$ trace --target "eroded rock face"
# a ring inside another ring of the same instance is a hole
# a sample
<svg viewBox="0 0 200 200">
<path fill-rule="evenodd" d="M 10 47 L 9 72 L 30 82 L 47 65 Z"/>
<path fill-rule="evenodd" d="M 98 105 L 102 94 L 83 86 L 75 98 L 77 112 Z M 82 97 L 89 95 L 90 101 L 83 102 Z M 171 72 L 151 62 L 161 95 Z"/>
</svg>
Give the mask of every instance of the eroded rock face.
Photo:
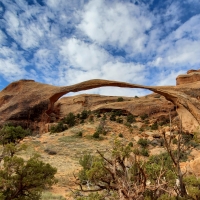
<svg viewBox="0 0 200 200">
<path fill-rule="evenodd" d="M 178 85 L 192 83 L 199 81 L 200 81 L 200 70 L 190 70 L 186 73 L 188 74 L 179 75 L 176 79 L 176 85 Z"/>
<path fill-rule="evenodd" d="M 106 86 L 113 86 L 123 88 L 139 88 L 148 89 L 165 97 L 169 101 L 173 103 L 176 107 L 179 115 L 182 121 L 184 129 L 189 131 L 196 130 L 200 123 L 200 104 L 199 100 L 200 94 L 200 80 L 194 83 L 182 84 L 175 86 L 146 86 L 121 82 L 95 79 L 69 86 L 62 87 L 58 87 L 50 85 L 40 83 L 30 80 L 22 80 L 9 84 L 5 89 L 0 92 L 0 125 L 10 121 L 14 123 L 19 124 L 30 127 L 34 129 L 40 129 L 41 133 L 43 125 L 51 120 L 50 119 L 55 112 L 59 112 L 59 107 L 54 105 L 57 100 L 62 96 L 70 92 L 75 92 L 95 88 Z M 125 106 L 131 111 L 131 106 L 133 106 L 130 100 L 130 104 L 126 102 L 120 102 L 117 104 L 103 105 L 104 108 L 121 108 Z M 96 108 L 101 108 L 102 105 L 98 104 Z M 142 103 L 138 102 L 138 110 Z M 92 109 L 96 109 L 95 108 L 94 104 Z"/>
<path fill-rule="evenodd" d="M 58 109 L 60 118 L 62 118 L 71 112 L 76 113 L 80 113 L 83 109 L 88 110 L 95 111 L 93 110 L 109 111 L 116 109 L 124 110 L 124 112 L 134 114 L 132 115 L 140 116 L 144 114 L 157 118 L 164 118 L 166 115 L 169 119 L 169 113 L 170 111 L 174 111 L 174 107 L 173 103 L 170 102 L 160 95 L 153 93 L 153 94 L 142 97 L 137 98 L 133 97 L 123 97 L 123 101 L 122 102 L 118 102 L 119 97 L 115 96 L 110 96 L 94 95 L 84 94 L 75 96 L 65 97 L 62 98 L 57 101 L 54 107 L 55 111 L 55 113 Z"/>
</svg>

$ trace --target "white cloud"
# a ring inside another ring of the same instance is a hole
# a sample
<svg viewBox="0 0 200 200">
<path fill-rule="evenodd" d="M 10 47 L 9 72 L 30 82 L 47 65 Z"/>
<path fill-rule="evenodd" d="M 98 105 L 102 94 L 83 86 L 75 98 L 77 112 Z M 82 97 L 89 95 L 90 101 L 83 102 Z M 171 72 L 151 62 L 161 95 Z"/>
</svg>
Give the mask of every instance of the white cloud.
<svg viewBox="0 0 200 200">
<path fill-rule="evenodd" d="M 5 44 L 6 43 L 6 39 L 7 39 L 6 35 L 0 30 L 0 46 Z"/>
<path fill-rule="evenodd" d="M 200 15 L 198 15 L 193 17 L 180 26 L 166 38 L 161 41 L 160 45 L 157 49 L 155 58 L 150 62 L 148 62 L 148 65 L 162 68 L 163 67 L 175 68 L 180 70 L 180 68 L 191 68 L 200 64 L 200 59 L 199 55 L 200 49 L 200 28 L 199 23 L 200 19 Z"/>
<path fill-rule="evenodd" d="M 82 21 L 77 27 L 82 31 L 89 37 L 94 41 L 100 44 L 106 45 L 109 44 L 114 46 L 118 48 L 123 48 L 128 51 L 132 53 L 136 53 L 144 51 L 144 46 L 147 41 L 147 35 L 144 33 L 151 28 L 152 24 L 150 19 L 145 8 L 136 6 L 135 4 L 118 2 L 113 3 L 103 0 L 92 0 L 86 5 L 84 10 L 82 13 Z"/>
<path fill-rule="evenodd" d="M 12 59 L 0 59 L 0 74 L 3 75 L 4 79 L 8 81 L 17 81 L 15 80 L 23 78 L 26 73 L 27 72 L 23 69 L 24 68 L 16 64 L 16 62 Z"/>
<path fill-rule="evenodd" d="M 176 85 L 176 77 L 181 74 L 184 74 L 185 72 L 184 70 L 174 71 L 175 70 L 170 71 L 162 70 L 164 71 L 160 71 L 157 75 L 156 78 L 157 76 L 157 80 L 155 80 L 154 85 L 162 86 L 175 85 Z"/>
<path fill-rule="evenodd" d="M 107 62 L 102 68 L 102 77 L 109 80 L 116 80 L 125 82 L 140 83 L 144 83 L 145 79 L 145 75 L 146 75 L 144 71 L 145 69 L 146 68 L 142 65 L 131 63 L 112 62 Z"/>
<path fill-rule="evenodd" d="M 77 39 L 73 38 L 64 41 L 63 44 L 60 48 L 60 55 L 64 56 L 63 57 L 63 60 L 68 61 L 72 67 L 84 70 L 96 69 L 101 68 L 102 65 L 110 59 L 108 54 L 106 51 L 94 44 L 89 44 Z"/>
</svg>

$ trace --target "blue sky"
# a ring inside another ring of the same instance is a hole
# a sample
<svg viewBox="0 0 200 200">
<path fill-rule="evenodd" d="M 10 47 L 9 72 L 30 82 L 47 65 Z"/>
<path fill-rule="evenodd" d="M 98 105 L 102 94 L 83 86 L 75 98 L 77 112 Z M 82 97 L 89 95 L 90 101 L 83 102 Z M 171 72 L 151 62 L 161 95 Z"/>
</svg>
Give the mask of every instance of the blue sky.
<svg viewBox="0 0 200 200">
<path fill-rule="evenodd" d="M 175 79 L 178 74 L 184 73 L 189 69 L 196 69 L 200 68 L 200 0 L 194 0 L 97 0 L 1 0 L 0 6 L 0 89 L 2 89 L 11 82 L 21 79 L 33 79 L 40 82 L 56 85 L 69 85 L 94 78 L 107 79 L 147 85 L 175 85 Z M 83 92 L 86 93 L 97 93 L 107 95 L 124 95 L 129 96 L 142 95 L 146 92 L 142 90 L 138 90 L 111 88 L 107 87 Z"/>
</svg>

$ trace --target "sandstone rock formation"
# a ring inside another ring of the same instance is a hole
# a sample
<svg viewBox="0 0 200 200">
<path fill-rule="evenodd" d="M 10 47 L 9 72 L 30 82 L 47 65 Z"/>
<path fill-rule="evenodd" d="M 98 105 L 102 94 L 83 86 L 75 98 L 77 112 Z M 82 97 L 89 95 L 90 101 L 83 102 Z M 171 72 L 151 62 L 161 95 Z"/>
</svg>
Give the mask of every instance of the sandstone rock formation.
<svg viewBox="0 0 200 200">
<path fill-rule="evenodd" d="M 178 85 L 192 83 L 199 81 L 200 81 L 200 70 L 190 70 L 186 73 L 188 74 L 180 75 L 176 78 L 176 84 Z"/>
<path fill-rule="evenodd" d="M 64 97 L 58 100 L 55 104 L 54 110 L 55 112 L 59 111 L 59 117 L 62 118 L 71 112 L 75 113 L 80 113 L 83 109 L 88 110 L 94 111 L 95 110 L 99 110 L 103 112 L 106 111 L 110 111 L 114 109 L 118 109 L 123 110 L 127 113 L 131 113 L 136 116 L 140 116 L 146 114 L 149 116 L 157 118 L 160 116 L 161 117 L 165 115 L 169 118 L 169 112 L 174 110 L 174 105 L 170 102 L 160 95 L 153 93 L 153 94 L 142 97 L 123 97 L 123 101 L 122 102 L 118 102 L 119 97 L 115 96 L 108 96 L 83 94 L 74 96 L 66 97 Z"/>
<path fill-rule="evenodd" d="M 76 84 L 70 86 L 60 87 L 39 83 L 32 80 L 21 80 L 10 84 L 4 89 L 0 93 L 0 125 L 10 121 L 14 123 L 20 124 L 31 127 L 35 129 L 43 127 L 45 123 L 49 121 L 51 114 L 55 112 L 55 108 L 54 103 L 62 96 L 70 92 L 76 92 L 84 90 L 106 86 L 113 86 L 123 88 L 141 88 L 150 90 L 163 96 L 169 101 L 173 103 L 176 107 L 176 109 L 182 121 L 184 129 L 190 131 L 196 130 L 200 123 L 200 104 L 199 100 L 200 92 L 200 81 L 193 83 L 184 84 L 180 84 L 176 86 L 146 86 L 115 81 L 103 80 L 95 79 Z M 117 105 L 120 107 L 120 104 Z"/>
</svg>

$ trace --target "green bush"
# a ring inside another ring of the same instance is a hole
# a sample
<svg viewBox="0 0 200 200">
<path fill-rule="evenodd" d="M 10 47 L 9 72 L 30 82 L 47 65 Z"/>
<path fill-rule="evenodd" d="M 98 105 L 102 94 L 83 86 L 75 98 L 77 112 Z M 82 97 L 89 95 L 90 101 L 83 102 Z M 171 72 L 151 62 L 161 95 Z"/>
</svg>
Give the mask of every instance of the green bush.
<svg viewBox="0 0 200 200">
<path fill-rule="evenodd" d="M 116 116 L 113 112 L 110 117 L 111 122 L 112 121 L 116 121 Z"/>
<path fill-rule="evenodd" d="M 116 100 L 119 102 L 123 102 L 124 101 L 123 97 L 120 97 Z"/>
<path fill-rule="evenodd" d="M 10 199 L 18 199 L 23 200 L 34 199 L 36 200 L 41 198 L 42 189 L 43 190 L 51 186 L 57 182 L 54 176 L 56 174 L 57 170 L 50 165 L 43 162 L 39 160 L 38 156 L 34 156 L 25 162 L 23 158 L 18 157 L 14 156 L 12 157 L 4 157 L 4 162 L 3 166 L 0 170 L 0 194 L 2 198 L 1 199 L 9 200 Z"/>
<path fill-rule="evenodd" d="M 178 142 L 178 141 L 175 137 L 172 141 L 173 144 L 177 144 Z"/>
<path fill-rule="evenodd" d="M 137 143 L 138 144 L 142 147 L 145 148 L 148 146 L 149 142 L 147 139 L 140 138 Z"/>
<path fill-rule="evenodd" d="M 63 120 L 64 123 L 68 124 L 69 127 L 73 127 L 74 126 L 76 122 L 75 121 L 75 115 L 74 114 L 70 112 Z"/>
<path fill-rule="evenodd" d="M 128 123 L 132 123 L 136 121 L 134 116 L 132 114 L 128 114 L 130 115 L 127 115 L 127 121 Z"/>
<path fill-rule="evenodd" d="M 106 114 L 104 114 L 102 120 L 106 120 L 107 119 Z"/>
<path fill-rule="evenodd" d="M 95 138 L 99 138 L 100 136 L 99 137 L 99 132 L 97 130 L 93 135 L 92 137 Z"/>
<path fill-rule="evenodd" d="M 87 110 L 83 110 L 81 113 L 81 114 L 80 118 L 84 120 L 85 119 L 87 119 L 88 115 L 88 111 Z"/>
<path fill-rule="evenodd" d="M 151 127 L 152 130 L 158 130 L 158 126 L 157 122 L 154 122 L 152 126 Z"/>
<path fill-rule="evenodd" d="M 4 144 L 11 143 L 15 143 L 17 141 L 21 140 L 25 137 L 29 135 L 31 134 L 29 133 L 31 133 L 29 129 L 27 130 L 24 129 L 20 126 L 15 127 L 11 125 L 4 125 L 0 131 L 0 143 Z"/>
<path fill-rule="evenodd" d="M 50 133 L 57 133 L 62 132 L 68 129 L 68 127 L 66 125 L 65 126 L 61 120 L 56 126 L 52 126 L 50 129 Z"/>
<path fill-rule="evenodd" d="M 121 116 L 122 114 L 122 110 L 116 110 L 114 111 L 116 116 Z"/>
<path fill-rule="evenodd" d="M 123 134 L 121 133 L 120 132 L 118 136 L 122 138 L 123 138 Z"/>
<path fill-rule="evenodd" d="M 129 145 L 131 147 L 133 147 L 133 142 L 129 142 L 128 146 Z"/>
<path fill-rule="evenodd" d="M 116 121 L 117 123 L 121 123 L 122 124 L 123 123 L 123 119 L 121 118 L 117 118 Z"/>
<path fill-rule="evenodd" d="M 144 120 L 148 118 L 148 114 L 144 114 L 140 116 L 142 120 Z"/>
<path fill-rule="evenodd" d="M 140 152 L 141 155 L 147 157 L 149 156 L 149 153 L 147 149 L 143 148 L 142 148 Z"/>
</svg>

